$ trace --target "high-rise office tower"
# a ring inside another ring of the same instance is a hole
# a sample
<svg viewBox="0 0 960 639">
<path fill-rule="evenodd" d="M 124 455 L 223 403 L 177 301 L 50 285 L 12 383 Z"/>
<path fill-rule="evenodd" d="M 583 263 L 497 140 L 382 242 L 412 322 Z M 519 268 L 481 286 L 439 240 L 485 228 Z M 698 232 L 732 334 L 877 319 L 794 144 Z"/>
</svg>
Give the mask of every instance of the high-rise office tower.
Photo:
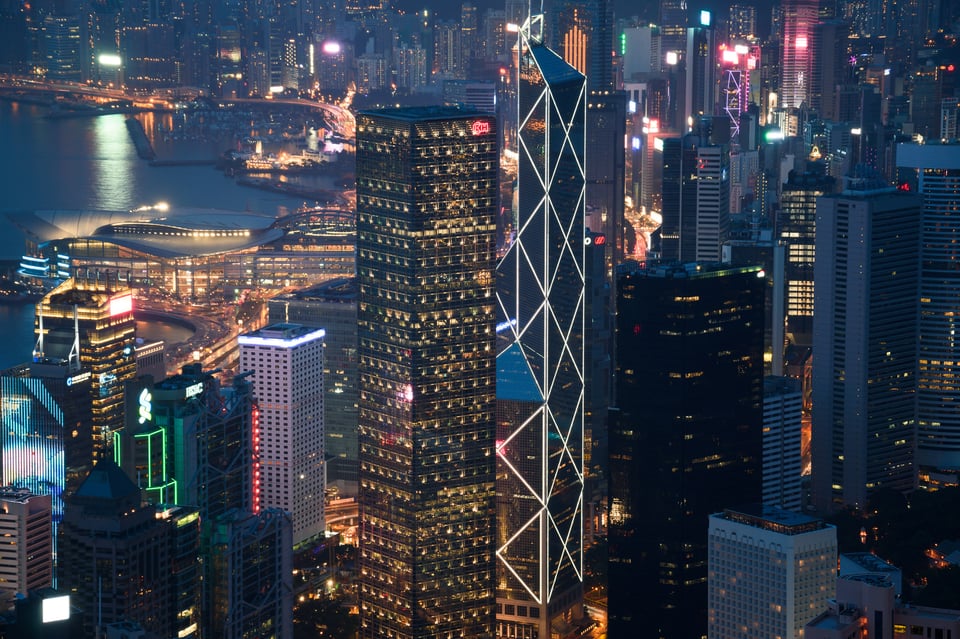
<svg viewBox="0 0 960 639">
<path fill-rule="evenodd" d="M 546 636 L 554 623 L 577 621 L 583 618 L 583 462 L 585 290 L 584 237 L 586 81 L 583 75 L 543 44 L 539 16 L 533 16 L 519 31 L 519 148 L 516 234 L 497 265 L 498 328 L 497 425 L 497 636 Z"/>
<path fill-rule="evenodd" d="M 774 507 L 732 507 L 709 516 L 708 637 L 756 636 L 792 638 L 803 636 L 804 625 L 818 616 L 836 593 L 837 547 L 836 528 L 814 517 Z"/>
<path fill-rule="evenodd" d="M 828 20 L 815 25 L 813 46 L 816 53 L 812 66 L 810 106 L 823 120 L 838 120 L 837 103 L 838 87 L 849 82 L 850 69 L 846 53 L 847 40 L 849 33 L 849 24 L 842 20 Z"/>
<path fill-rule="evenodd" d="M 792 378 L 771 376 L 764 379 L 763 411 L 763 489 L 762 502 L 764 506 L 773 506 L 792 511 L 800 512 L 802 507 L 802 408 L 803 400 L 800 380 Z"/>
<path fill-rule="evenodd" d="M 324 427 L 328 485 L 339 480 L 355 487 L 358 478 L 357 408 L 358 394 L 357 317 L 358 286 L 355 278 L 338 278 L 311 289 L 277 297 L 269 301 L 269 321 L 300 324 L 324 329 Z"/>
<path fill-rule="evenodd" d="M 662 204 L 661 259 L 665 261 L 700 261 L 721 262 L 721 247 L 728 238 L 729 228 L 729 196 L 730 188 L 728 147 L 724 144 L 713 144 L 706 130 L 681 137 L 664 138 L 662 145 Z"/>
<path fill-rule="evenodd" d="M 494 411 L 495 389 L 494 317 L 495 222 L 498 174 L 496 118 L 445 107 L 424 107 L 361 112 L 357 118 L 357 173 L 360 397 L 359 402 L 360 505 L 361 523 L 359 548 L 361 637 L 411 639 L 492 636 L 494 629 Z"/>
<path fill-rule="evenodd" d="M 686 41 L 685 54 L 681 60 L 684 72 L 684 121 L 680 123 L 682 132 L 694 127 L 699 117 L 709 117 L 714 115 L 718 90 L 716 71 L 717 53 L 716 41 L 712 14 L 708 11 L 700 11 L 698 25 L 689 27 L 686 31 Z"/>
<path fill-rule="evenodd" d="M 182 372 L 154 383 L 147 377 L 127 383 L 127 426 L 118 441 L 115 459 L 143 492 L 144 500 L 157 505 L 189 505 L 198 507 L 205 526 L 233 509 L 256 513 L 260 507 L 260 440 L 258 426 L 259 411 L 254 402 L 249 373 L 235 376 L 230 387 L 221 388 L 213 372 L 204 372 L 200 363 L 183 366 Z"/>
<path fill-rule="evenodd" d="M 114 432 L 124 426 L 124 383 L 135 375 L 135 320 L 133 314 L 133 295 L 131 289 L 114 279 L 76 277 L 67 280 L 46 295 L 36 306 L 35 333 L 37 337 L 34 360 L 54 359 L 65 360 L 90 371 L 94 460 L 107 459 L 112 448 Z"/>
<path fill-rule="evenodd" d="M 239 336 L 240 371 L 254 371 L 250 377 L 259 409 L 259 445 L 260 507 L 277 508 L 290 512 L 293 523 L 293 544 L 297 545 L 323 534 L 325 486 L 323 404 L 324 379 L 323 374 L 323 345 L 324 331 L 295 324 L 274 324 Z"/>
<path fill-rule="evenodd" d="M 208 605 L 214 609 L 205 615 L 205 635 L 227 639 L 245 639 L 249 637 L 270 637 L 274 639 L 293 639 L 292 613 L 293 609 L 292 523 L 289 514 L 279 509 L 267 508 L 256 514 L 233 511 L 214 522 L 204 586 L 208 591 Z"/>
<path fill-rule="evenodd" d="M 138 622 L 146 631 L 162 636 L 199 637 L 199 579 L 189 582 L 190 569 L 178 562 L 191 555 L 195 565 L 199 544 L 199 518 L 196 511 L 184 508 L 162 511 L 151 505 L 141 506 L 139 489 L 113 461 L 106 460 L 98 463 L 67 503 L 62 527 L 58 570 L 59 588 L 69 591 L 73 603 L 81 610 L 85 636 L 98 636 L 104 626 L 120 621 Z"/>
<path fill-rule="evenodd" d="M 783 281 L 780 285 L 785 286 L 785 311 L 786 329 L 792 343 L 802 347 L 812 346 L 812 338 L 814 303 L 814 280 L 816 209 L 817 197 L 834 192 L 836 181 L 832 176 L 826 174 L 824 165 L 811 163 L 804 172 L 790 171 L 787 181 L 782 187 L 779 211 L 776 216 L 776 234 L 778 242 L 786 247 Z"/>
<path fill-rule="evenodd" d="M 76 369 L 64 361 L 46 361 L 26 364 L 4 371 L 0 377 L 0 422 L 3 426 L 0 442 L 2 453 L 2 485 L 12 485 L 29 489 L 34 495 L 49 495 L 51 499 L 55 535 L 63 513 L 63 500 L 75 491 L 92 468 L 93 444 L 91 425 L 90 372 Z"/>
<path fill-rule="evenodd" d="M 34 494 L 29 489 L 6 487 L 0 489 L 0 577 L 0 603 L 5 608 L 12 605 L 17 595 L 25 597 L 31 592 L 52 586 L 53 580 L 53 540 L 51 496 Z"/>
<path fill-rule="evenodd" d="M 614 89 L 613 64 L 613 26 L 612 3 L 607 0 L 589 0 L 585 2 L 562 0 L 551 12 L 556 28 L 552 48 L 570 65 L 586 77 L 588 91 L 609 91 Z"/>
<path fill-rule="evenodd" d="M 755 6 L 743 4 L 733 4 L 729 5 L 728 36 L 733 41 L 751 41 L 757 39 L 757 10 Z"/>
<path fill-rule="evenodd" d="M 921 482 L 933 484 L 942 482 L 955 484 L 960 478 L 960 416 L 954 408 L 960 397 L 960 384 L 955 382 L 960 374 L 960 345 L 955 342 L 957 291 L 960 281 L 953 266 L 955 258 L 955 235 L 960 232 L 960 225 L 955 212 L 960 203 L 960 144 L 902 144 L 897 146 L 897 164 L 900 169 L 900 181 L 908 188 L 922 195 L 920 302 L 918 354 L 917 405 L 917 461 Z"/>
<path fill-rule="evenodd" d="M 784 0 L 782 5 L 783 17 L 782 22 L 779 106 L 783 108 L 798 108 L 806 102 L 809 107 L 814 54 L 814 28 L 818 21 L 818 0 Z"/>
<path fill-rule="evenodd" d="M 812 483 L 814 504 L 823 512 L 845 505 L 865 506 L 871 493 L 883 488 L 907 492 L 916 485 L 915 451 L 915 409 L 916 393 L 921 202 L 919 196 L 898 191 L 878 182 L 853 179 L 843 193 L 823 196 L 817 200 L 813 349 L 816 354 L 812 390 Z"/>
<path fill-rule="evenodd" d="M 610 435 L 610 468 L 608 614 L 610 635 L 673 638 L 701 637 L 706 634 L 708 516 L 730 505 L 759 502 L 761 493 L 764 284 L 759 267 L 725 267 L 693 263 L 685 265 L 655 265 L 645 270 L 624 264 L 619 270 L 616 360 L 617 410 L 612 412 Z"/>
</svg>

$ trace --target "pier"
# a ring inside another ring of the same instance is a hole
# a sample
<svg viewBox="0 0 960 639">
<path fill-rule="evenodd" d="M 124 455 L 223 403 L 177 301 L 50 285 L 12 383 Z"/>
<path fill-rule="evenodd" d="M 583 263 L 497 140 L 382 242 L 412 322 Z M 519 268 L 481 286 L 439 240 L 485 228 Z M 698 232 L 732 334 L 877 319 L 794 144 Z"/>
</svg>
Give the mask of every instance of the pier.
<svg viewBox="0 0 960 639">
<path fill-rule="evenodd" d="M 133 117 L 128 117 L 125 122 L 139 157 L 143 159 L 151 161 L 155 160 L 156 154 L 150 142 L 140 121 Z"/>
</svg>

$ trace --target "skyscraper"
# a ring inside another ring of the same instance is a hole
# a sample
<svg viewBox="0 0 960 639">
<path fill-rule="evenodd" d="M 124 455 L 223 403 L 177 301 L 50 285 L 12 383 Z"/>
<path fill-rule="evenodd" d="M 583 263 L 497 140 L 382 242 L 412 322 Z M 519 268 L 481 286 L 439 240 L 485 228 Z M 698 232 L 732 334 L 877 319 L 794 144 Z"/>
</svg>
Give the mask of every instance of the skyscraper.
<svg viewBox="0 0 960 639">
<path fill-rule="evenodd" d="M 730 505 L 759 502 L 761 494 L 764 281 L 758 267 L 726 267 L 693 263 L 685 265 L 656 265 L 644 270 L 626 264 L 619 269 L 616 362 L 617 408 L 610 427 L 610 471 L 608 612 L 610 636 L 626 636 L 688 639 L 706 634 L 708 516 Z"/>
<path fill-rule="evenodd" d="M 803 627 L 823 611 L 836 592 L 837 549 L 836 528 L 816 518 L 779 508 L 748 506 L 728 509 L 709 517 L 708 637 L 756 636 L 792 638 L 802 636 Z"/>
<path fill-rule="evenodd" d="M 91 384 L 93 440 L 93 456 L 95 461 L 108 458 L 113 445 L 113 432 L 124 426 L 124 383 L 135 375 L 135 320 L 133 314 L 133 293 L 113 276 L 105 279 L 76 277 L 67 280 L 46 295 L 36 306 L 35 332 L 37 339 L 34 360 L 54 359 L 67 360 L 75 367 L 80 366 L 91 372 Z"/>
<path fill-rule="evenodd" d="M 664 138 L 662 144 L 662 202 L 661 259 L 665 261 L 697 261 L 720 262 L 722 245 L 729 237 L 729 197 L 730 187 L 728 146 L 724 144 L 712 144 L 709 131 L 702 128 L 696 132 L 680 137 Z"/>
<path fill-rule="evenodd" d="M 956 251 L 955 239 L 960 230 L 960 224 L 955 213 L 960 203 L 960 144 L 902 144 L 897 146 L 897 164 L 905 187 L 920 192 L 922 199 L 920 299 L 917 395 L 917 461 L 921 481 L 925 483 L 958 483 L 960 479 L 960 416 L 954 406 L 960 397 L 960 345 L 955 342 L 957 295 L 960 279 L 955 269 Z"/>
<path fill-rule="evenodd" d="M 6 371 L 0 377 L 0 422 L 4 426 L 0 441 L 2 453 L 2 484 L 27 488 L 35 494 L 51 496 L 55 535 L 63 513 L 63 500 L 75 491 L 92 468 L 93 448 L 91 420 L 90 372 L 73 368 L 65 361 L 44 361 L 22 365 Z"/>
<path fill-rule="evenodd" d="M 498 328 L 497 427 L 497 631 L 499 636 L 547 636 L 552 625 L 582 620 L 584 441 L 584 213 L 585 191 L 584 156 L 587 93 L 584 76 L 543 44 L 539 16 L 532 16 L 519 33 L 519 145 L 516 235 L 497 265 Z"/>
<path fill-rule="evenodd" d="M 816 210 L 817 197 L 834 192 L 836 180 L 825 173 L 825 166 L 821 164 L 810 164 L 805 172 L 790 171 L 787 182 L 783 185 L 780 201 L 780 210 L 776 217 L 776 233 L 778 241 L 786 247 L 784 281 L 780 284 L 785 287 L 785 312 L 787 328 L 792 343 L 807 348 L 812 344 L 814 285 Z"/>
<path fill-rule="evenodd" d="M 275 324 L 239 336 L 240 371 L 254 371 L 250 378 L 259 407 L 259 447 L 260 505 L 264 508 L 276 508 L 290 512 L 293 524 L 293 544 L 297 545 L 323 534 L 325 486 L 323 404 L 323 346 L 324 330 L 293 324 Z"/>
<path fill-rule="evenodd" d="M 805 103 L 809 104 L 813 71 L 813 58 L 814 30 L 818 20 L 818 0 L 784 0 L 782 6 L 783 16 L 782 20 L 779 106 L 786 108 L 798 108 Z"/>
<path fill-rule="evenodd" d="M 813 349 L 816 354 L 812 391 L 812 483 L 814 504 L 823 512 L 845 505 L 865 506 L 869 495 L 882 487 L 907 492 L 916 485 L 914 416 L 917 384 L 916 376 L 921 198 L 866 180 L 852 181 L 842 193 L 824 196 L 817 200 Z"/>
<path fill-rule="evenodd" d="M 763 415 L 763 505 L 800 512 L 802 507 L 802 397 L 800 380 L 786 377 L 765 377 L 764 382 Z"/>
<path fill-rule="evenodd" d="M 496 118 L 441 106 L 360 112 L 357 118 L 357 176 L 359 311 L 360 579 L 361 637 L 411 639 L 492 636 L 494 628 L 494 411 L 495 389 L 494 316 L 495 222 L 498 174 Z"/>
</svg>

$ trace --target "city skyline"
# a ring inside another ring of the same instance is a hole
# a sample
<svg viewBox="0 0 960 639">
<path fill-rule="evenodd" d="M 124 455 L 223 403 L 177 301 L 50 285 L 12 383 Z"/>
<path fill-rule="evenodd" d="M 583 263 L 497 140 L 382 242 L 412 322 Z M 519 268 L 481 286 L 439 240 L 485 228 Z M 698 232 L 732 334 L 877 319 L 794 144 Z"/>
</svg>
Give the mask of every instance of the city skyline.
<svg viewBox="0 0 960 639">
<path fill-rule="evenodd" d="M 167 637 L 600 639 L 641 636 L 711 639 L 741 633 L 831 639 L 839 634 L 960 636 L 956 501 L 960 485 L 954 321 L 960 309 L 954 216 L 960 205 L 960 6 L 948 0 L 785 0 L 774 3 L 586 0 L 466 2 L 101 2 L 93 0 L 0 1 L 0 168 L 7 202 L 0 211 L 0 323 L 7 341 L 0 378 L 5 543 L 0 544 L 0 571 L 30 577 L 0 619 L 13 636 L 92 637 L 143 631 Z M 13 539 L 28 518 L 52 538 L 26 559 Z M 26 501 L 44 506 L 29 517 L 14 505 Z"/>
</svg>

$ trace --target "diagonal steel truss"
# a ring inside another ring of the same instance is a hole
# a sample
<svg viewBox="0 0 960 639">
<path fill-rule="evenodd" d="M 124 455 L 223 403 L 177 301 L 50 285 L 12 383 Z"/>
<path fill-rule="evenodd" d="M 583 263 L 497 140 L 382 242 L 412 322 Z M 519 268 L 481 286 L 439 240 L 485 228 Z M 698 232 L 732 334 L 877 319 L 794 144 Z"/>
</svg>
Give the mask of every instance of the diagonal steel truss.
<svg viewBox="0 0 960 639">
<path fill-rule="evenodd" d="M 498 291 L 499 313 L 507 319 L 509 347 L 518 347 L 542 401 L 528 402 L 526 413 L 511 424 L 512 431 L 497 442 L 498 490 L 504 500 L 525 504 L 514 519 L 498 517 L 498 582 L 521 586 L 533 603 L 548 604 L 555 593 L 583 580 L 583 537 L 584 279 L 585 134 L 586 80 L 542 44 L 543 15 L 532 15 L 519 30 L 519 132 L 517 139 L 521 200 L 513 242 L 500 260 L 501 287 Z M 557 95 L 550 78 L 562 78 L 563 96 Z"/>
</svg>

